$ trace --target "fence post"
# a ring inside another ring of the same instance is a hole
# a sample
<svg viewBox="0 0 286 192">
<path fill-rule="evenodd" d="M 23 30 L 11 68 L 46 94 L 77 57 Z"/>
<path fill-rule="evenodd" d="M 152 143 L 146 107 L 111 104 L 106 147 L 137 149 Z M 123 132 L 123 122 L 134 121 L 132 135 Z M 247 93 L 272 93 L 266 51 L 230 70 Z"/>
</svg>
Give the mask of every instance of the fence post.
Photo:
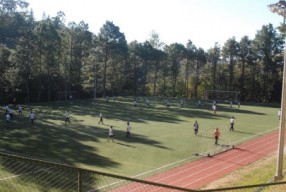
<svg viewBox="0 0 286 192">
<path fill-rule="evenodd" d="M 79 169 L 78 171 L 78 192 L 83 192 L 82 187 L 82 173 Z"/>
</svg>

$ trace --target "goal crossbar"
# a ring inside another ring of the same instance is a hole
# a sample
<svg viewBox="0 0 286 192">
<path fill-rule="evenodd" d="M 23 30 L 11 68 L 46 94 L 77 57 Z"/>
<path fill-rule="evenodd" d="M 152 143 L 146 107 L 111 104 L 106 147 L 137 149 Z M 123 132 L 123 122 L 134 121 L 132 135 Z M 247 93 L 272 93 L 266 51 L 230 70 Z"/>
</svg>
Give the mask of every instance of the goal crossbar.
<svg viewBox="0 0 286 192">
<path fill-rule="evenodd" d="M 222 101 L 229 100 L 238 101 L 238 96 L 239 92 L 237 91 L 232 91 L 216 90 L 206 90 L 205 94 L 206 100 L 215 100 Z"/>
</svg>

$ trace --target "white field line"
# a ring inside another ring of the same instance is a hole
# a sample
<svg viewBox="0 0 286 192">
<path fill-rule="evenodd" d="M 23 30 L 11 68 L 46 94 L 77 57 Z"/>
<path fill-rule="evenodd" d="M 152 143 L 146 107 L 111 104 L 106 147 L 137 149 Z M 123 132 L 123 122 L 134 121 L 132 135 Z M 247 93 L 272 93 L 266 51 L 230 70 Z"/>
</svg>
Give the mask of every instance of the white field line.
<svg viewBox="0 0 286 192">
<path fill-rule="evenodd" d="M 151 170 L 147 171 L 131 177 L 132 178 L 137 178 L 150 173 L 155 172 L 162 169 L 166 168 L 179 163 L 190 160 L 191 159 L 195 157 L 191 156 L 189 157 L 188 157 L 184 159 L 168 164 L 165 165 Z M 236 141 L 235 143 L 240 143 L 245 140 L 247 140 L 251 138 L 255 137 L 259 135 L 264 135 L 266 133 L 271 132 L 277 129 L 278 128 L 273 128 L 275 129 L 271 129 L 257 134 L 243 139 L 241 140 Z M 121 182 L 124 182 L 122 181 L 118 181 L 116 182 L 110 183 L 110 184 L 99 187 L 96 189 L 101 189 L 107 187 L 117 184 Z"/>
<path fill-rule="evenodd" d="M 179 180 L 173 181 L 172 183 L 168 183 L 171 185 L 175 183 L 185 179 L 193 175 L 199 174 L 205 170 L 207 170 L 217 166 L 218 165 L 225 163 L 223 162 L 210 166 L 207 166 L 207 168 L 199 171 L 197 172 L 192 173 L 192 175 L 188 175 L 188 176 L 184 178 L 180 178 Z M 195 167 L 190 167 L 192 168 L 185 169 L 181 171 L 175 173 L 166 177 L 162 178 L 158 180 L 155 181 L 157 182 L 161 182 L 165 179 L 167 179 L 177 175 L 185 172 L 194 168 Z M 209 177 L 209 174 L 208 176 L 202 177 L 184 186 L 184 187 L 195 182 L 205 178 Z M 240 156 L 242 154 L 238 154 L 238 155 L 232 157 L 230 160 L 236 158 Z M 238 162 L 240 162 L 244 160 L 248 159 L 253 156 L 258 154 L 255 154 L 248 157 L 246 159 L 242 159 L 242 160 Z M 204 166 L 205 163 L 207 165 L 212 163 L 209 162 L 206 162 L 200 166 Z M 218 170 L 211 174 L 212 176 L 215 173 L 219 172 L 222 170 Z M 272 145 L 269 148 L 272 148 L 273 145 L 271 144 L 274 142 L 268 142 Z M 259 146 L 256 148 L 265 147 L 263 146 Z M 264 149 L 262 152 L 267 150 L 268 148 Z M 233 166 L 234 165 L 231 165 L 226 168 Z M 221 169 L 223 170 L 227 169 L 225 168 Z M 133 191 L 135 190 L 137 189 L 133 189 Z M 256 142 L 255 144 L 257 144 Z"/>
<path fill-rule="evenodd" d="M 192 156 L 169 164 L 167 164 L 158 168 L 147 171 L 137 175 L 130 177 L 132 178 L 136 178 L 147 174 L 150 173 L 166 168 L 179 163 L 192 159 L 193 158 Z M 16 175 L 0 179 L 0 181 L 1 181 L 13 178 L 18 177 L 25 175 L 32 174 L 30 173 L 37 172 L 42 170 L 44 169 L 40 169 L 40 170 L 35 171 L 22 174 L 18 175 Z M 266 133 L 270 132 L 277 129 L 276 127 L 275 129 L 273 129 L 260 133 L 256 135 L 251 136 L 235 142 L 235 143 L 239 143 L 245 140 L 249 139 L 258 135 L 262 135 Z M 96 189 L 100 189 L 117 184 L 124 181 L 116 181 L 118 182 L 114 182 L 107 185 L 102 186 Z"/>
<path fill-rule="evenodd" d="M 19 177 L 26 175 L 27 175 L 38 172 L 44 170 L 48 170 L 53 168 L 48 168 L 46 169 L 41 169 L 34 171 L 29 172 L 22 174 L 15 175 L 3 178 L 0 179 L 0 181 L 2 181 L 14 178 Z"/>
</svg>

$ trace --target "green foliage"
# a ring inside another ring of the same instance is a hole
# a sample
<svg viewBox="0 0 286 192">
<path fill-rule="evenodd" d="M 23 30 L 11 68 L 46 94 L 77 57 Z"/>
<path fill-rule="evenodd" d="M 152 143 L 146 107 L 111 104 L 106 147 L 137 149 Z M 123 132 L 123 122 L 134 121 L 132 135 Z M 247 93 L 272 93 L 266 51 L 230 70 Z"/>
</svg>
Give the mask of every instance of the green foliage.
<svg viewBox="0 0 286 192">
<path fill-rule="evenodd" d="M 0 3 L 0 31 L 1 55 L 0 62 L 1 84 L 0 90 L 3 91 L 2 104 L 9 97 L 17 97 L 22 102 L 56 101 L 63 92 L 67 101 L 68 97 L 68 92 L 77 91 L 82 98 L 118 95 L 122 93 L 132 95 L 159 96 L 196 98 L 202 97 L 204 90 L 213 89 L 235 91 L 240 91 L 240 101 L 271 102 L 280 101 L 281 93 L 283 51 L 283 38 L 270 23 L 257 32 L 255 39 L 251 40 L 247 37 L 243 37 L 238 43 L 234 37 L 227 40 L 222 47 L 218 44 L 206 51 L 196 46 L 189 39 L 186 45 L 175 43 L 167 45 L 160 41 L 159 34 L 154 31 L 150 34 L 150 39 L 142 43 L 136 41 L 127 43 L 124 33 L 112 22 L 107 20 L 97 35 L 89 31 L 88 24 L 83 21 L 78 23 L 72 22 L 65 24 L 65 14 L 61 11 L 54 17 L 44 17 L 39 22 L 35 20 L 32 12 L 27 11 L 28 5 L 25 1 L 17 0 L 1 1 Z"/>
</svg>

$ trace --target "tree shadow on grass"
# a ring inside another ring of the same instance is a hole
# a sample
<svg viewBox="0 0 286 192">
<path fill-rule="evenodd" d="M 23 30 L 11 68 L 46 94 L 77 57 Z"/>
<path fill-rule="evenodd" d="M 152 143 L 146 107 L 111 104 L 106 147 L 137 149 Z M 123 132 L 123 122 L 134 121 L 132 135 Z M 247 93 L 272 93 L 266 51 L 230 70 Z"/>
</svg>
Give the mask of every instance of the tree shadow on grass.
<svg viewBox="0 0 286 192">
<path fill-rule="evenodd" d="M 74 165 L 78 163 L 82 163 L 90 166 L 94 165 L 102 167 L 118 166 L 119 163 L 108 158 L 106 158 L 98 154 L 96 147 L 93 147 L 83 144 L 82 141 L 97 140 L 97 139 L 91 136 L 84 134 L 73 129 L 65 128 L 61 128 L 50 125 L 43 125 L 39 123 L 35 123 L 33 126 L 17 129 L 14 128 L 10 129 L 1 130 L 2 134 L 2 138 L 0 144 L 1 148 L 6 150 L 20 154 L 23 154 L 49 160 L 56 160 L 65 164 Z"/>
</svg>

